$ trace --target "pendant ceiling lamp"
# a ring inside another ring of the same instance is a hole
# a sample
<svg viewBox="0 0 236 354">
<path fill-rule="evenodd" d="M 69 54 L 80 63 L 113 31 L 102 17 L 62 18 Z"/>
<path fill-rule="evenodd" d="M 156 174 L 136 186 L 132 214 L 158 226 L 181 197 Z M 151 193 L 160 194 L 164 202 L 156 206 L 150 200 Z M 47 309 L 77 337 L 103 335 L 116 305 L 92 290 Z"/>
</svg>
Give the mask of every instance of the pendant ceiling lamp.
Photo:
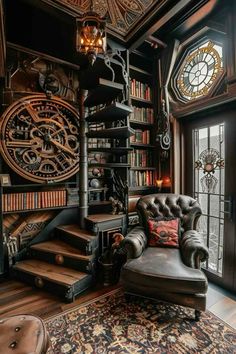
<svg viewBox="0 0 236 354">
<path fill-rule="evenodd" d="M 100 17 L 96 12 L 92 11 L 92 4 L 91 6 L 91 10 L 83 15 L 81 18 L 77 18 L 76 21 L 77 32 L 76 33 L 76 48 L 77 52 L 87 55 L 90 64 L 93 65 L 95 61 L 98 54 L 104 54 L 106 50 L 106 33 L 105 29 L 106 25 L 106 20 Z"/>
</svg>

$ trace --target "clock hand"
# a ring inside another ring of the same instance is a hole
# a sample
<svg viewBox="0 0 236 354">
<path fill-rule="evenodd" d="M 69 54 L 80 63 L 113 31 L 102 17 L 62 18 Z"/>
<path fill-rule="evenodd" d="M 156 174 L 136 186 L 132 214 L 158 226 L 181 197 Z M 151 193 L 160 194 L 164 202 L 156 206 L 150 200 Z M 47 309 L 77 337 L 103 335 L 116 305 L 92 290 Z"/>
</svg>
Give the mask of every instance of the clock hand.
<svg viewBox="0 0 236 354">
<path fill-rule="evenodd" d="M 8 141 L 6 142 L 6 146 L 9 148 L 14 148 L 23 147 L 21 148 L 28 147 L 32 147 L 33 143 L 31 141 L 15 140 L 16 141 L 12 140 L 14 141 Z"/>
<path fill-rule="evenodd" d="M 78 156 L 78 154 L 76 154 L 68 148 L 57 141 L 52 139 L 49 139 L 50 144 L 51 143 L 60 149 L 71 155 L 73 158 L 77 158 Z"/>
<path fill-rule="evenodd" d="M 19 120 L 26 124 L 30 127 L 31 126 L 37 130 L 41 136 L 45 136 L 44 135 L 37 126 L 36 124 L 31 121 L 30 120 L 29 122 L 25 116 L 19 116 L 19 118 L 18 116 Z"/>
<path fill-rule="evenodd" d="M 12 139 L 14 140 L 8 141 L 6 142 L 6 146 L 9 148 L 26 148 L 37 149 L 41 147 L 41 139 L 39 138 L 35 138 L 31 140 L 18 140 Z"/>
<path fill-rule="evenodd" d="M 35 111 L 30 104 L 26 104 L 28 105 L 25 105 L 25 107 L 29 114 L 35 122 L 39 122 L 41 120 L 38 115 L 36 111 L 35 113 Z"/>
</svg>

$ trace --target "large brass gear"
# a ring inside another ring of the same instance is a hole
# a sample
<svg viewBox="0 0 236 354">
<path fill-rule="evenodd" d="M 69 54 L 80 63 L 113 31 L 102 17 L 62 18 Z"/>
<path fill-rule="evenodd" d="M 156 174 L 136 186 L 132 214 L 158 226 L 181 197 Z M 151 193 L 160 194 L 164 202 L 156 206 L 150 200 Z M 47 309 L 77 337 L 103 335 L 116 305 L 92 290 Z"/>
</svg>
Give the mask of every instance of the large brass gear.
<svg viewBox="0 0 236 354">
<path fill-rule="evenodd" d="M 24 97 L 9 106 L 2 116 L 0 124 L 1 134 L 0 146 L 2 155 L 8 165 L 19 175 L 29 180 L 40 183 L 55 182 L 62 181 L 74 175 L 79 169 L 79 116 L 75 108 L 70 105 L 66 102 L 56 97 L 49 99 L 43 94 Z"/>
</svg>

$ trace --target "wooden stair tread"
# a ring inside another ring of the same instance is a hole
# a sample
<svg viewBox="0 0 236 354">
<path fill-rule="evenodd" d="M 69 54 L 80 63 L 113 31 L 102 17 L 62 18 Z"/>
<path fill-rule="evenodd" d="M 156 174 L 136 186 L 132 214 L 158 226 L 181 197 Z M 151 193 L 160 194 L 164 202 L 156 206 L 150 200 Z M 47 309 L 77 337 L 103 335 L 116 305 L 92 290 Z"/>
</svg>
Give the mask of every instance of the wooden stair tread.
<svg viewBox="0 0 236 354">
<path fill-rule="evenodd" d="M 96 237 L 91 232 L 84 230 L 80 229 L 78 225 L 74 224 L 69 224 L 71 225 L 63 225 L 57 226 L 56 230 L 57 229 L 61 231 L 63 231 L 77 237 L 81 238 L 85 240 L 90 241 L 94 240 Z"/>
<path fill-rule="evenodd" d="M 99 78 L 96 87 L 92 90 L 91 91 L 87 97 L 84 102 L 85 107 L 91 107 L 99 105 L 115 99 L 122 91 L 124 87 L 124 85 L 119 83 L 101 78 Z"/>
<path fill-rule="evenodd" d="M 15 264 L 13 268 L 20 271 L 42 277 L 42 278 L 62 285 L 71 286 L 88 276 L 88 274 L 68 268 L 43 262 L 38 260 L 31 259 L 27 260 L 21 261 Z"/>
<path fill-rule="evenodd" d="M 123 138 L 128 138 L 133 135 L 135 134 L 135 130 L 129 126 L 121 126 L 123 127 L 118 127 L 108 128 L 100 130 L 91 130 L 87 133 L 87 137 L 90 138 L 112 138 L 116 139 Z"/>
<path fill-rule="evenodd" d="M 131 106 L 125 105 L 118 102 L 115 102 L 90 115 L 85 119 L 89 122 L 99 122 L 112 121 L 124 119 L 128 115 L 133 112 L 133 110 Z"/>
<path fill-rule="evenodd" d="M 85 255 L 82 251 L 77 248 L 72 246 L 67 243 L 57 239 L 53 239 L 55 240 L 39 243 L 31 246 L 30 248 L 34 250 L 45 252 L 48 252 L 56 254 L 60 254 L 64 256 L 68 256 L 68 257 L 81 260 L 81 259 L 89 261 L 94 257 L 90 255 Z"/>
<path fill-rule="evenodd" d="M 106 213 L 102 214 L 96 214 L 90 215 L 87 217 L 85 219 L 91 222 L 96 223 L 107 221 L 123 218 L 125 215 L 126 214 L 115 215 L 109 214 L 105 214 Z"/>
</svg>

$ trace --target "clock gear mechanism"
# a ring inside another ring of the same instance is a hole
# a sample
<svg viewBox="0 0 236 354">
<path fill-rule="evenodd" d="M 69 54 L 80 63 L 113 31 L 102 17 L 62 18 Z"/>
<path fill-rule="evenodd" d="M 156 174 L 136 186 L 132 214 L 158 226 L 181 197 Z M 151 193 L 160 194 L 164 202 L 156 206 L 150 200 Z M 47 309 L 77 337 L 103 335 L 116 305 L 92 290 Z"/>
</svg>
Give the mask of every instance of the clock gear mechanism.
<svg viewBox="0 0 236 354">
<path fill-rule="evenodd" d="M 38 183 L 57 182 L 67 179 L 76 173 L 79 169 L 79 118 L 78 113 L 75 108 L 59 98 L 48 99 L 44 94 L 40 94 L 26 97 L 15 102 L 2 115 L 0 124 L 1 136 L 0 146 L 2 155 L 8 165 L 18 174 L 24 178 Z"/>
</svg>

